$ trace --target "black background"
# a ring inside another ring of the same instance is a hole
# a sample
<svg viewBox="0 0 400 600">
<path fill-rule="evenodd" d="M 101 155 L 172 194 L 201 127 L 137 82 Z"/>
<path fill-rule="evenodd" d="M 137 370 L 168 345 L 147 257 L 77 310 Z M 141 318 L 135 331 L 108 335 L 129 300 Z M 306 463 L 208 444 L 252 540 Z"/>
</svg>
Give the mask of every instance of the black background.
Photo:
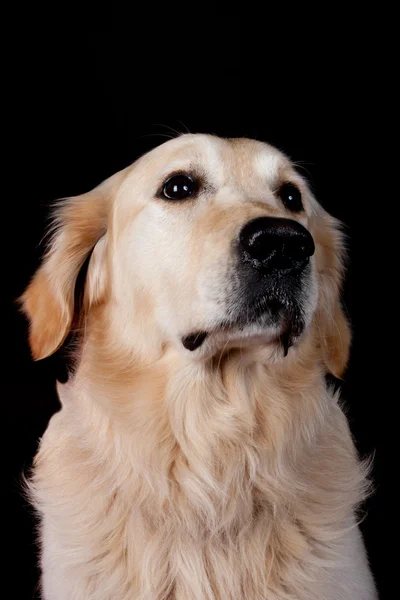
<svg viewBox="0 0 400 600">
<path fill-rule="evenodd" d="M 33 21 L 33 31 L 18 39 L 7 94 L 11 106 L 3 113 L 3 126 L 12 130 L 6 148 L 10 165 L 5 177 L 12 189 L 5 200 L 7 217 L 2 224 L 6 245 L 4 266 L 8 272 L 2 299 L 2 338 L 6 350 L 1 360 L 1 395 L 7 418 L 3 422 L 5 495 L 11 500 L 6 519 L 12 530 L 6 546 L 11 563 L 9 572 L 13 598 L 32 598 L 37 580 L 33 517 L 20 492 L 20 473 L 28 468 L 49 418 L 58 406 L 53 383 L 61 364 L 57 357 L 33 364 L 26 341 L 26 323 L 14 304 L 38 264 L 50 201 L 86 191 L 177 131 L 208 132 L 224 136 L 248 136 L 271 142 L 301 163 L 321 204 L 346 224 L 350 257 L 344 300 L 353 324 L 354 337 L 351 361 L 342 389 L 351 426 L 361 457 L 373 454 L 375 493 L 365 506 L 367 515 L 362 527 L 375 577 L 384 598 L 390 550 L 384 538 L 383 516 L 388 512 L 384 464 L 384 442 L 390 417 L 385 407 L 391 384 L 382 314 L 391 310 L 387 305 L 382 312 L 382 298 L 390 297 L 390 280 L 384 272 L 386 233 L 377 220 L 384 203 L 381 175 L 387 149 L 384 138 L 389 126 L 385 72 L 368 40 L 353 39 L 354 31 L 342 29 L 340 41 L 323 50 L 319 39 L 301 56 L 296 52 L 288 59 L 267 49 L 247 56 L 226 46 L 218 53 L 187 55 L 187 45 L 169 54 L 163 44 L 150 56 L 151 38 L 134 47 L 131 34 L 109 26 L 50 30 Z"/>
</svg>

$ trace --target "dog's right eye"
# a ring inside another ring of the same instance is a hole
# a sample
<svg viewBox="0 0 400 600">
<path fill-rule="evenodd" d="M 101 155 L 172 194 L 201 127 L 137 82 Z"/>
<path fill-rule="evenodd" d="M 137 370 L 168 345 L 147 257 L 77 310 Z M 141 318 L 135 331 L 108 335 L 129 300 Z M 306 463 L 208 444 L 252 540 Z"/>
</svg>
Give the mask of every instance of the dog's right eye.
<svg viewBox="0 0 400 600">
<path fill-rule="evenodd" d="M 173 176 L 166 181 L 163 187 L 162 192 L 164 197 L 170 200 L 182 200 L 187 198 L 193 194 L 196 191 L 197 187 L 196 181 L 187 175 L 181 174 Z"/>
</svg>

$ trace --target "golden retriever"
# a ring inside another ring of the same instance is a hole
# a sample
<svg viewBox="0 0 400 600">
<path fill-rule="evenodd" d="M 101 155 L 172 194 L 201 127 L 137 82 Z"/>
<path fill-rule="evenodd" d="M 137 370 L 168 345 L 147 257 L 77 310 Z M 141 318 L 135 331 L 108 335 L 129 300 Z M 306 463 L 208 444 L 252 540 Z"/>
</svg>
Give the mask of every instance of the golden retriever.
<svg viewBox="0 0 400 600">
<path fill-rule="evenodd" d="M 327 371 L 340 378 L 349 356 L 350 330 L 340 303 L 343 242 L 338 222 L 323 210 L 287 157 L 268 144 L 246 139 L 223 139 L 206 135 L 185 135 L 161 145 L 90 192 L 62 202 L 57 209 L 48 253 L 21 300 L 30 322 L 30 344 L 35 360 L 54 354 L 74 327 L 83 333 L 75 349 L 74 371 L 67 384 L 58 386 L 62 409 L 51 420 L 35 460 L 28 491 L 40 516 L 42 591 L 44 600 L 374 600 L 377 596 L 357 523 L 356 510 L 367 490 L 365 466 L 358 460 L 345 416 L 325 379 Z M 84 292 L 77 321 L 76 279 L 87 264 Z"/>
</svg>

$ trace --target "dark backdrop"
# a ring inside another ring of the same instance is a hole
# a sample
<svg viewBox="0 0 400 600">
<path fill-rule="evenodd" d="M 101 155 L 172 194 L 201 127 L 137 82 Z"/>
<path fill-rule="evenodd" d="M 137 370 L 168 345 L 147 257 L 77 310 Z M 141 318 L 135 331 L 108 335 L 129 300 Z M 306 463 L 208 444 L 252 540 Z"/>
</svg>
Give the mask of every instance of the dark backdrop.
<svg viewBox="0 0 400 600">
<path fill-rule="evenodd" d="M 351 426 L 361 456 L 374 455 L 374 479 L 376 491 L 365 507 L 367 515 L 362 527 L 375 577 L 384 596 L 389 549 L 383 537 L 383 516 L 386 509 L 385 483 L 383 474 L 384 446 L 388 417 L 382 403 L 390 388 L 381 328 L 371 326 L 377 308 L 390 287 L 379 265 L 379 253 L 385 241 L 385 232 L 376 227 L 376 212 L 366 209 L 382 201 L 376 194 L 381 182 L 376 167 L 385 112 L 385 99 L 382 95 L 383 75 L 349 38 L 323 55 L 319 46 L 309 55 L 292 59 L 272 71 L 275 58 L 235 58 L 227 51 L 217 56 L 187 57 L 185 49 L 173 56 L 166 56 L 163 47 L 144 63 L 139 51 L 131 48 L 131 38 L 109 28 L 107 32 L 93 29 L 33 35 L 19 42 L 22 54 L 13 70 L 7 95 L 11 101 L 10 110 L 4 114 L 4 125 L 12 129 L 7 151 L 11 164 L 6 176 L 13 192 L 5 200 L 9 214 L 3 224 L 3 235 L 7 242 L 4 262 L 8 275 L 2 297 L 2 335 L 5 352 L 1 359 L 0 389 L 7 415 L 2 427 L 2 439 L 6 441 L 3 463 L 6 496 L 10 501 L 6 520 L 11 529 L 8 556 L 14 598 L 32 598 L 37 580 L 33 517 L 19 490 L 20 473 L 29 467 L 38 442 L 52 413 L 58 408 L 53 383 L 63 364 L 57 357 L 33 364 L 26 342 L 26 323 L 12 302 L 22 292 L 37 265 L 50 202 L 60 197 L 83 193 L 176 131 L 211 132 L 223 136 L 248 136 L 271 142 L 302 164 L 320 203 L 345 223 L 349 239 L 350 261 L 344 299 L 353 324 L 354 337 L 351 362 L 342 387 Z"/>
</svg>

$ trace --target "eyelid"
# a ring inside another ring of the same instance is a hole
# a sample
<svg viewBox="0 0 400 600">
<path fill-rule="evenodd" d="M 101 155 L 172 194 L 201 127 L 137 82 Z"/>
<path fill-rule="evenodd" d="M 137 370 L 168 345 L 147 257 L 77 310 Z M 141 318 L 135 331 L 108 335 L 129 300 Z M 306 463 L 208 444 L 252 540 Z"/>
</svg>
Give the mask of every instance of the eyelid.
<svg viewBox="0 0 400 600">
<path fill-rule="evenodd" d="M 291 185 L 297 188 L 297 189 L 301 194 L 302 192 L 300 186 L 297 182 L 287 179 L 289 180 L 284 179 L 286 180 L 279 181 L 273 186 L 273 190 L 274 194 L 278 194 L 281 189 L 286 185 Z"/>
<path fill-rule="evenodd" d="M 176 178 L 179 177 L 185 178 L 189 180 L 193 183 L 194 183 L 198 180 L 190 174 L 186 173 L 177 173 L 168 177 L 164 182 L 164 186 L 171 181 L 171 180 Z"/>
</svg>

